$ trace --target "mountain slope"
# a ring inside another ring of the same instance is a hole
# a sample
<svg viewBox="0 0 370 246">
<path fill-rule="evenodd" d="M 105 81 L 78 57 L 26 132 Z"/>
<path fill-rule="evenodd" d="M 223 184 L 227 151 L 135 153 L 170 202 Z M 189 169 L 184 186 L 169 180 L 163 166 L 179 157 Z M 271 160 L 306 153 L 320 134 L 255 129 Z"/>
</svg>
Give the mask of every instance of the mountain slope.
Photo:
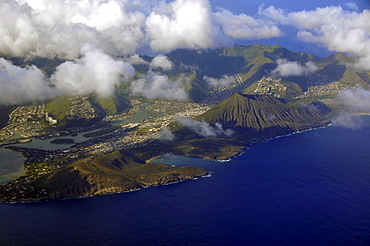
<svg viewBox="0 0 370 246">
<path fill-rule="evenodd" d="M 276 61 L 283 58 L 292 61 L 298 61 L 303 64 L 309 61 L 317 61 L 319 58 L 310 54 L 295 52 L 290 51 L 284 48 L 280 45 L 274 45 L 270 46 L 264 45 L 254 45 L 248 46 L 236 45 L 231 48 L 227 48 L 223 50 L 222 55 L 236 57 L 243 57 L 248 64 L 249 70 L 247 73 L 242 73 L 242 77 L 246 82 L 245 86 L 249 86 L 252 83 L 260 79 L 268 74 L 272 70 L 276 67 Z"/>
<path fill-rule="evenodd" d="M 352 65 L 356 63 L 358 58 L 356 57 L 346 55 L 342 53 L 336 53 L 328 57 L 321 59 L 318 64 L 320 69 L 318 73 L 329 76 L 337 81 L 339 81 L 345 84 L 352 85 L 352 86 L 358 84 L 364 86 L 369 85 L 370 81 L 370 71 L 358 70 Z"/>
<path fill-rule="evenodd" d="M 223 74 L 236 75 L 243 81 L 236 87 L 228 88 L 223 88 L 223 90 L 230 90 L 247 94 L 253 93 L 256 83 L 264 77 L 271 76 L 271 72 L 277 67 L 277 60 L 284 59 L 290 62 L 295 62 L 303 67 L 308 62 L 312 62 L 317 66 L 318 70 L 313 73 L 304 74 L 297 76 L 293 76 L 283 77 L 283 81 L 287 87 L 288 93 L 284 93 L 285 98 L 294 98 L 307 91 L 310 86 L 323 86 L 336 81 L 340 82 L 341 86 L 352 86 L 358 84 L 366 87 L 370 82 L 370 72 L 357 70 L 353 66 L 358 58 L 346 55 L 341 53 L 337 53 L 325 58 L 321 58 L 310 54 L 290 51 L 279 45 L 252 45 L 248 46 L 236 45 L 234 47 L 221 49 L 196 51 L 186 50 L 176 50 L 166 55 L 169 59 L 175 63 L 176 67 L 173 71 L 169 72 L 172 77 L 177 73 L 195 73 L 195 77 L 191 80 L 190 98 L 196 101 L 201 101 L 215 88 L 211 88 L 203 78 L 205 76 L 216 78 L 220 78 Z M 187 71 L 185 68 L 193 70 Z"/>
<path fill-rule="evenodd" d="M 268 95 L 245 95 L 237 93 L 232 96 L 228 99 L 222 102 L 207 112 L 202 117 L 203 119 L 211 123 L 221 122 L 226 127 L 230 128 L 239 127 L 251 128 L 257 130 L 263 130 L 264 128 L 273 127 L 289 128 L 293 130 L 298 130 L 302 127 L 305 127 L 316 124 L 322 120 L 324 116 L 318 109 L 312 106 L 296 108 L 285 107 L 283 101 Z"/>
<path fill-rule="evenodd" d="M 212 160 L 216 159 L 221 160 L 227 159 L 243 151 L 246 146 L 253 142 L 288 134 L 299 131 L 325 126 L 330 122 L 325 115 L 331 110 L 321 103 L 317 102 L 303 107 L 288 107 L 285 101 L 268 95 L 246 95 L 237 93 L 215 106 L 202 115 L 197 117 L 196 120 L 201 121 L 205 121 L 209 123 L 209 128 L 216 127 L 221 123 L 223 129 L 231 129 L 233 134 L 221 134 L 216 137 L 197 136 L 188 126 L 174 132 L 178 140 L 175 147 L 179 154 L 202 157 L 203 158 Z"/>
</svg>

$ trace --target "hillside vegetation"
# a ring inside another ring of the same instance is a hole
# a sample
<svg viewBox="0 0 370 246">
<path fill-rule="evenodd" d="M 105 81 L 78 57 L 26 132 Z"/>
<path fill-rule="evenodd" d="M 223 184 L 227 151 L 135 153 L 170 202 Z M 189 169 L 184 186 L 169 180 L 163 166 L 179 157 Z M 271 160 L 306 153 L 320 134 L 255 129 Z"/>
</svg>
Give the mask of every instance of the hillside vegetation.
<svg viewBox="0 0 370 246">
<path fill-rule="evenodd" d="M 16 201 L 26 202 L 31 201 L 38 201 L 79 197 L 126 192 L 154 185 L 162 185 L 192 179 L 209 174 L 206 170 L 194 166 L 174 167 L 157 163 L 146 163 L 128 152 L 121 151 L 117 151 L 106 155 L 85 158 L 77 161 L 51 174 L 40 177 L 36 179 L 30 179 L 26 177 L 21 177 L 14 183 L 10 182 L 5 186 L 0 186 L 0 201 L 5 201 L 9 202 Z M 6 189 L 11 185 L 19 185 L 27 178 L 27 182 L 17 189 Z"/>
</svg>

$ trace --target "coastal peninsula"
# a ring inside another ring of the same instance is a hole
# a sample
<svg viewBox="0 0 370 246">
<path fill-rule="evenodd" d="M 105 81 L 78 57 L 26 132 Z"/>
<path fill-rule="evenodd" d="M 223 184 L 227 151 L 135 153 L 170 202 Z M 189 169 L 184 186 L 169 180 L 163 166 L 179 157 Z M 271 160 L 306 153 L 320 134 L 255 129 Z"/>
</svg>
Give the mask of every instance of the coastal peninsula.
<svg viewBox="0 0 370 246">
<path fill-rule="evenodd" d="M 343 66 L 355 58 L 340 54 L 336 54 L 327 58 L 319 58 L 309 54 L 289 51 L 278 45 L 270 46 L 259 45 L 249 46 L 236 45 L 232 48 L 205 50 L 200 53 L 192 50 L 175 50 L 165 57 L 174 64 L 172 70 L 153 69 L 150 74 L 167 80 L 171 78 L 186 89 L 187 96 L 180 100 L 169 98 L 153 99 L 149 96 L 135 95 L 132 90 L 133 84 L 140 82 L 154 58 L 144 57 L 147 63 L 135 66 L 136 80 L 116 88 L 115 96 L 110 98 L 100 98 L 95 94 L 59 97 L 34 105 L 21 105 L 6 109 L 9 113 L 8 122 L 0 131 L 1 146 L 21 153 L 27 159 L 24 163 L 25 175 L 0 185 L 0 202 L 25 202 L 82 197 L 131 191 L 145 187 L 173 183 L 209 175 L 208 171 L 198 167 L 188 166 L 171 166 L 149 162 L 155 157 L 165 154 L 185 155 L 211 160 L 225 161 L 241 153 L 252 143 L 275 137 L 326 126 L 340 108 L 332 99 L 340 90 L 353 87 L 353 83 L 368 84 L 370 80 L 367 72 L 356 72 L 352 68 Z M 316 61 L 317 71 L 295 76 L 280 77 L 273 74 L 277 61 L 283 57 L 287 57 L 303 64 L 312 61 Z"/>
<path fill-rule="evenodd" d="M 283 101 L 270 96 L 249 96 L 238 93 L 196 117 L 204 122 L 194 120 L 186 126 L 181 126 L 172 119 L 172 141 L 164 139 L 166 133 L 161 133 L 160 137 L 147 139 L 133 147 L 97 155 L 95 150 L 100 146 L 106 144 L 110 145 L 133 146 L 121 141 L 128 132 L 115 127 L 111 131 L 104 125 L 105 131 L 97 130 L 107 135 L 92 134 L 95 138 L 76 144 L 65 150 L 43 150 L 12 146 L 8 148 L 22 153 L 27 159 L 25 163 L 26 175 L 6 183 L 0 186 L 0 201 L 7 202 L 23 202 L 82 197 L 131 191 L 150 186 L 168 184 L 196 178 L 209 175 L 207 171 L 201 168 L 190 166 L 174 167 L 156 163 L 146 162 L 161 153 L 171 153 L 181 155 L 195 156 L 210 160 L 226 160 L 240 153 L 252 142 L 304 130 L 324 126 L 328 123 L 323 114 L 330 110 L 323 105 L 317 104 L 308 107 L 292 108 L 285 106 Z M 201 124 L 209 129 L 208 135 L 197 132 L 199 128 L 192 125 Z M 146 119 L 140 124 L 153 124 L 153 120 Z M 146 135 L 153 132 L 147 129 Z M 146 139 L 142 133 L 142 139 Z"/>
</svg>

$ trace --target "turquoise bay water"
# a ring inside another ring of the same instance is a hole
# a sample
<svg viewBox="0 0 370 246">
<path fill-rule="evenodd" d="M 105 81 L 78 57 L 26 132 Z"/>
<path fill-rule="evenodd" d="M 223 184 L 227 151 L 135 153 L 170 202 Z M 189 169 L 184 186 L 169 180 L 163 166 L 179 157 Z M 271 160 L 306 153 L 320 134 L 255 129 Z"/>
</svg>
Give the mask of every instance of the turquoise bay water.
<svg viewBox="0 0 370 246">
<path fill-rule="evenodd" d="M 242 155 L 235 158 L 228 162 L 210 162 L 195 158 L 167 156 L 163 162 L 172 165 L 194 165 L 206 168 L 212 172 L 211 177 L 165 186 L 153 187 L 129 193 L 70 200 L 23 204 L 0 204 L 0 245 L 370 245 L 370 124 L 359 129 L 355 130 L 333 126 L 271 140 L 267 142 L 254 144 Z"/>
</svg>

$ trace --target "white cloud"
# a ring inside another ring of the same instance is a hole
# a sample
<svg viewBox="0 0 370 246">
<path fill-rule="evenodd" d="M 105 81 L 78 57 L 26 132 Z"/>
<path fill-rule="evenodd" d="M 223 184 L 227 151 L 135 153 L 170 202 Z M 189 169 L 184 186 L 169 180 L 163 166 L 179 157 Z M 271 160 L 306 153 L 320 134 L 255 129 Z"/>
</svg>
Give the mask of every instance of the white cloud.
<svg viewBox="0 0 370 246">
<path fill-rule="evenodd" d="M 273 70 L 271 72 L 272 75 L 277 76 L 287 77 L 288 76 L 298 76 L 303 75 L 314 72 L 318 69 L 314 62 L 309 61 L 303 66 L 296 61 L 289 61 L 286 59 L 279 59 L 275 62 L 277 63 L 277 67 Z"/>
<path fill-rule="evenodd" d="M 336 98 L 336 101 L 341 105 L 345 107 L 346 111 L 355 112 L 357 112 L 370 113 L 370 91 L 363 88 L 359 86 L 355 87 L 357 88 L 351 89 L 346 89 L 339 92 Z"/>
<path fill-rule="evenodd" d="M 236 82 L 234 76 L 230 76 L 224 75 L 222 77 L 218 79 L 206 76 L 203 77 L 203 80 L 205 80 L 209 86 L 214 88 L 228 86 L 235 83 Z"/>
<path fill-rule="evenodd" d="M 225 36 L 213 21 L 212 16 L 212 9 L 208 0 L 177 0 L 168 4 L 163 4 L 157 8 L 149 16 L 146 21 L 146 26 L 147 34 L 150 40 L 150 45 L 153 50 L 158 51 L 169 51 L 178 48 L 188 48 L 195 49 L 212 48 L 222 46 L 230 46 L 232 43 L 230 39 Z"/>
<path fill-rule="evenodd" d="M 189 48 L 194 49 L 219 47 L 232 45 L 231 39 L 225 35 L 214 21 L 211 5 L 208 0 L 176 0 L 169 3 L 158 1 L 79 0 L 69 1 L 63 0 L 45 1 L 23 0 L 4 0 L 0 6 L 0 14 L 2 18 L 0 25 L 0 53 L 7 55 L 32 57 L 36 56 L 47 57 L 59 57 L 69 59 L 73 59 L 82 55 L 80 51 L 84 44 L 88 43 L 97 46 L 109 55 L 126 55 L 133 54 L 139 48 L 148 44 L 156 51 L 168 51 L 178 48 Z"/>
<path fill-rule="evenodd" d="M 133 55 L 138 49 L 150 46 L 153 51 L 168 51 L 178 48 L 200 49 L 232 45 L 232 39 L 259 39 L 283 36 L 280 26 L 286 25 L 294 27 L 298 30 L 297 37 L 304 41 L 323 45 L 332 51 L 344 52 L 359 56 L 359 60 L 353 67 L 363 70 L 370 70 L 370 10 L 366 9 L 359 13 L 354 2 L 348 2 L 345 6 L 356 11 L 348 11 L 339 6 L 330 6 L 308 11 L 289 12 L 271 6 L 267 8 L 260 7 L 257 15 L 252 17 L 244 14 L 234 14 L 224 9 L 213 12 L 209 0 L 175 0 L 171 1 L 153 0 L 136 1 L 132 0 L 55 0 L 51 1 L 23 0 L 3 0 L 0 5 L 0 54 L 4 56 L 35 57 L 58 57 L 75 61 L 63 64 L 58 68 L 51 81 L 57 86 L 51 92 L 46 79 L 35 75 L 40 74 L 35 67 L 21 68 L 24 70 L 17 70 L 20 76 L 6 77 L 3 72 L 2 84 L 21 85 L 26 86 L 21 78 L 22 71 L 26 71 L 36 79 L 29 83 L 40 84 L 40 88 L 45 89 L 44 94 L 38 97 L 42 99 L 54 94 L 65 93 L 70 94 L 96 92 L 101 96 L 109 96 L 113 89 L 125 76 L 132 77 L 132 68 L 126 63 L 113 60 L 110 56 L 132 56 L 125 61 L 134 64 L 148 64 L 137 55 Z M 156 77 L 152 75 L 150 80 L 144 82 L 145 88 L 151 88 L 163 81 L 161 89 L 155 87 L 156 95 L 165 98 L 172 97 L 158 92 L 169 91 L 176 92 L 179 99 L 187 98 L 184 90 L 178 82 L 169 82 L 168 78 Z M 312 64 L 301 65 L 292 63 L 280 64 L 291 69 L 276 71 L 282 74 L 299 73 L 314 70 Z M 152 68 L 159 67 L 165 70 L 172 66 L 162 57 L 153 60 Z M 17 101 L 32 100 L 37 93 L 30 89 L 30 95 L 20 99 L 0 99 L 4 101 Z M 85 51 L 86 43 L 99 48 L 99 52 Z M 104 65 L 110 64 L 107 70 L 113 73 L 104 74 L 99 69 Z M 153 96 L 155 93 L 141 91 L 139 94 Z M 100 79 L 86 79 L 94 74 Z M 91 74 L 82 74 L 81 70 Z M 63 70 L 67 76 L 61 75 Z M 1 93 L 5 94 L 6 88 Z"/>
<path fill-rule="evenodd" d="M 353 129 L 358 129 L 364 126 L 365 124 L 362 119 L 362 118 L 357 115 L 352 115 L 355 113 L 370 113 L 370 91 L 363 88 L 359 86 L 352 89 L 346 89 L 339 92 L 335 100 L 337 103 L 343 107 L 338 116 L 332 120 L 333 125 L 345 127 Z"/>
<path fill-rule="evenodd" d="M 224 32 L 228 35 L 236 39 L 246 39 L 250 40 L 259 39 L 268 39 L 274 37 L 279 37 L 283 35 L 280 29 L 272 22 L 265 19 L 256 19 L 248 15 L 243 14 L 235 15 L 227 10 L 223 9 L 221 12 L 217 12 L 214 14 L 217 21 L 221 25 Z"/>
<path fill-rule="evenodd" d="M 194 64 L 195 65 L 189 65 L 183 64 L 181 61 L 179 68 L 186 71 L 190 72 L 194 72 L 198 70 L 199 70 L 199 69 L 198 65 Z"/>
<path fill-rule="evenodd" d="M 199 135 L 203 136 L 204 137 L 214 137 L 225 136 L 230 137 L 232 136 L 234 132 L 230 129 L 223 129 L 223 125 L 217 122 L 213 127 L 210 123 L 203 121 L 199 122 L 199 121 L 192 120 L 187 118 L 179 118 L 178 121 L 181 124 L 187 127 Z"/>
<path fill-rule="evenodd" d="M 345 5 L 349 8 L 353 10 L 358 11 L 359 9 L 357 5 L 355 4 L 357 3 L 351 2 L 347 2 Z"/>
<path fill-rule="evenodd" d="M 289 25 L 298 28 L 298 37 L 307 42 L 323 43 L 330 51 L 346 52 L 364 57 L 370 57 L 369 25 L 370 10 L 364 10 L 360 13 L 347 11 L 338 6 L 331 6 L 309 11 L 288 12 L 271 6 L 267 8 L 260 7 L 257 15 L 253 17 L 245 14 L 234 14 L 223 8 L 213 13 L 209 0 L 193 0 L 153 1 L 145 0 L 141 1 L 127 0 L 76 0 L 72 1 L 62 0 L 45 1 L 27 0 L 3 0 L 0 6 L 0 54 L 14 56 L 31 57 L 35 56 L 74 59 L 81 56 L 80 52 L 85 43 L 89 43 L 103 49 L 104 53 L 112 56 L 133 54 L 139 49 L 150 45 L 153 51 L 170 51 L 177 48 L 201 49 L 232 45 L 232 39 L 262 39 L 283 36 L 279 25 Z M 357 11 L 355 2 L 348 2 L 346 6 Z M 362 61 L 357 68 L 368 69 L 370 66 Z"/>
<path fill-rule="evenodd" d="M 260 14 L 283 25 L 289 25 L 295 27 L 299 30 L 297 34 L 298 38 L 306 42 L 317 43 L 325 46 L 331 51 L 351 53 L 358 56 L 362 59 L 356 66 L 360 69 L 370 70 L 370 63 L 363 62 L 363 59 L 368 60 L 370 56 L 370 10 L 366 9 L 360 13 L 356 12 L 345 11 L 339 6 L 330 6 L 309 11 L 302 11 L 285 13 L 285 11 L 281 9 L 277 9 L 273 6 L 271 6 L 266 9 L 261 9 Z"/>
<path fill-rule="evenodd" d="M 50 78 L 56 89 L 68 95 L 78 95 L 92 93 L 96 93 L 98 96 L 103 98 L 112 96 L 116 86 L 119 86 L 122 81 L 128 81 L 135 76 L 135 70 L 130 64 L 120 61 L 116 61 L 111 57 L 105 54 L 100 50 L 95 47 L 87 45 L 81 50 L 84 55 L 82 58 L 74 60 L 73 62 L 68 61 L 58 66 L 55 72 Z"/>
<path fill-rule="evenodd" d="M 338 126 L 352 129 L 354 130 L 359 129 L 366 125 L 365 123 L 360 116 L 361 115 L 352 115 L 345 111 L 341 111 L 337 117 L 333 119 L 331 123 L 335 126 Z"/>
<path fill-rule="evenodd" d="M 126 62 L 132 65 L 145 65 L 150 64 L 138 55 L 139 54 L 135 54 L 130 56 L 126 58 L 125 57 L 125 62 Z"/>
<path fill-rule="evenodd" d="M 162 55 L 157 55 L 152 61 L 150 64 L 150 67 L 153 68 L 160 68 L 164 70 L 164 71 L 173 70 L 171 69 L 175 66 L 174 65 L 167 57 L 168 56 Z"/>
<path fill-rule="evenodd" d="M 0 104 L 17 104 L 42 101 L 63 95 L 80 95 L 84 94 L 95 93 L 100 97 L 108 97 L 113 95 L 115 87 L 124 81 L 129 81 L 135 74 L 135 70 L 130 64 L 115 60 L 95 47 L 86 44 L 80 52 L 85 54 L 82 58 L 69 61 L 63 63 L 57 67 L 55 73 L 49 78 L 39 69 L 35 66 L 28 66 L 23 68 L 16 66 L 0 57 Z"/>
<path fill-rule="evenodd" d="M 162 127 L 160 132 L 161 136 L 160 135 L 160 140 L 169 141 L 173 141 L 175 138 L 174 134 L 168 129 L 169 128 L 165 126 L 163 127 Z"/>
<path fill-rule="evenodd" d="M 149 99 L 155 99 L 159 98 L 171 100 L 187 100 L 188 96 L 184 88 L 181 80 L 172 81 L 165 75 L 161 75 L 157 74 L 150 70 L 145 78 L 140 79 L 132 82 L 132 84 L 130 88 L 132 93 L 135 95 L 141 95 Z"/>
<path fill-rule="evenodd" d="M 10 62 L 0 57 L 0 104 L 19 104 L 40 101 L 44 100 L 49 99 L 57 95 L 57 91 L 50 88 L 47 82 L 45 74 L 35 66 L 28 66 L 24 68 L 19 67 L 14 65 Z"/>
<path fill-rule="evenodd" d="M 110 55 L 117 54 L 129 54 L 134 52 L 145 36 L 143 31 L 145 20 L 145 14 L 138 12 L 131 12 L 126 9 L 125 1 L 121 1 L 109 0 L 105 1 L 95 0 L 85 0 L 67 1 L 63 0 L 45 1 L 35 1 L 27 0 L 21 1 L 11 0 L 7 0 L 0 5 L 0 13 L 2 17 L 0 24 L 0 53 L 19 56 L 35 56 L 52 57 L 57 56 L 65 58 L 72 59 L 82 54 L 78 53 L 85 43 L 90 43 L 100 47 L 106 53 Z"/>
<path fill-rule="evenodd" d="M 349 65 L 353 65 L 354 68 L 360 70 L 366 70 L 370 71 L 370 52 L 369 55 L 364 56 L 360 57 L 359 57 L 358 61 L 353 64 L 349 64 Z"/>
</svg>

